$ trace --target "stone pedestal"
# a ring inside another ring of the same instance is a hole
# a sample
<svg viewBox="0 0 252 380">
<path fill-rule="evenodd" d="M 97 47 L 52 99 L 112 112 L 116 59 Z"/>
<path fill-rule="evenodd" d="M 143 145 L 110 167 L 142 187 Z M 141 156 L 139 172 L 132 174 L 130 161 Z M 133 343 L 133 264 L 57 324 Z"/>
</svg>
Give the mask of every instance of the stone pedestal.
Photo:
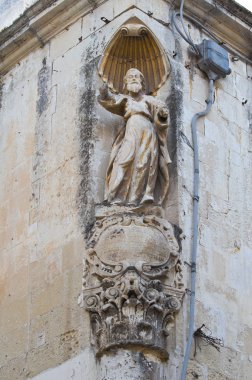
<svg viewBox="0 0 252 380">
<path fill-rule="evenodd" d="M 83 291 L 83 305 L 90 313 L 93 342 L 98 357 L 102 363 L 106 359 L 109 364 L 113 355 L 118 357 L 118 351 L 123 352 L 123 357 L 127 357 L 129 361 L 139 361 L 147 353 L 160 361 L 168 359 L 169 355 L 166 345 L 166 339 L 174 323 L 174 317 L 180 308 L 183 295 L 184 294 L 179 256 L 179 246 L 174 234 L 173 226 L 163 218 L 161 208 L 143 206 L 136 208 L 121 206 L 97 206 L 96 221 L 88 241 L 88 249 L 85 264 Z M 111 380 L 114 376 L 105 378 Z M 132 379 L 142 377 L 128 377 Z M 143 367 L 140 372 L 144 374 Z M 127 364 L 127 370 L 131 367 Z M 122 351 L 123 347 L 127 351 Z"/>
</svg>

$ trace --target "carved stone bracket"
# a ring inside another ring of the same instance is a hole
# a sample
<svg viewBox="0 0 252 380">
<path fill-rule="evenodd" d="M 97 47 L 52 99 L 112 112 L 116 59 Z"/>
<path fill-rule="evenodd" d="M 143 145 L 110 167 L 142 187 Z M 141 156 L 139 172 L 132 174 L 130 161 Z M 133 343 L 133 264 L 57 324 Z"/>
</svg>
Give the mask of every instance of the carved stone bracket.
<svg viewBox="0 0 252 380">
<path fill-rule="evenodd" d="M 173 231 L 172 225 L 161 217 L 154 214 L 150 215 L 144 210 L 139 210 L 122 207 L 119 213 L 120 207 L 103 208 L 97 212 L 97 220 L 89 238 L 87 256 L 85 260 L 82 305 L 90 312 L 93 337 L 98 355 L 114 347 L 137 346 L 148 347 L 159 351 L 161 356 L 167 358 L 166 339 L 173 324 L 175 314 L 180 308 L 183 295 L 182 271 L 179 256 L 179 247 Z"/>
</svg>

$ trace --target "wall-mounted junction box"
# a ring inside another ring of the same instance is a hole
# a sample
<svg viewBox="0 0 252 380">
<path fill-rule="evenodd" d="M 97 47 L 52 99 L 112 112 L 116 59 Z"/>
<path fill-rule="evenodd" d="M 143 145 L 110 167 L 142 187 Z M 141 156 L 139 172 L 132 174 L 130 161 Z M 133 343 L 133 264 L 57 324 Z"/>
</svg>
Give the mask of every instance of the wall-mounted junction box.
<svg viewBox="0 0 252 380">
<path fill-rule="evenodd" d="M 229 60 L 227 51 L 221 46 L 212 40 L 208 40 L 204 39 L 201 44 L 198 44 L 197 47 L 200 53 L 200 58 L 198 62 L 200 69 L 206 73 L 210 79 L 216 80 L 216 79 L 225 77 L 231 73 L 231 69 L 229 67 Z"/>
</svg>

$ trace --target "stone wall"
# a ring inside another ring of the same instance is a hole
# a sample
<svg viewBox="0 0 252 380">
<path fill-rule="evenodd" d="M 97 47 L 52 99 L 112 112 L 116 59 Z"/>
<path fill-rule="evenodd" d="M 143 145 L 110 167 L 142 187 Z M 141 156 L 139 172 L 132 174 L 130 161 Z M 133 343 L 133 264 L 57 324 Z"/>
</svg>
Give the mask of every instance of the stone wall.
<svg viewBox="0 0 252 380">
<path fill-rule="evenodd" d="M 102 82 L 98 75 L 97 65 L 106 45 L 120 26 L 131 17 L 136 16 L 156 35 L 169 58 L 172 68 L 168 81 L 158 92 L 158 96 L 167 103 L 172 117 L 168 143 L 173 162 L 170 166 L 171 184 L 166 211 L 166 219 L 183 229 L 182 256 L 185 287 L 190 289 L 190 261 L 192 234 L 193 157 L 190 124 L 193 115 L 205 108 L 208 86 L 207 78 L 198 68 L 193 57 L 188 53 L 187 44 L 174 33 L 169 22 L 170 3 L 163 1 L 128 0 L 124 2 L 109 0 L 96 7 L 90 6 L 90 12 L 76 20 L 52 38 L 41 48 L 36 49 L 22 59 L 1 79 L 1 99 L 0 160 L 1 164 L 0 219 L 1 262 L 0 271 L 1 315 L 0 330 L 0 376 L 1 380 L 48 379 L 95 380 L 97 366 L 91 347 L 89 316 L 78 304 L 78 298 L 82 290 L 83 259 L 85 255 L 85 239 L 94 221 L 94 204 L 103 200 L 105 174 L 115 130 L 122 118 L 113 116 L 100 107 L 96 100 L 97 90 Z M 251 172 L 252 150 L 252 68 L 242 60 L 230 60 L 232 74 L 216 83 L 215 101 L 210 114 L 199 122 L 198 129 L 200 152 L 200 217 L 195 330 L 205 324 L 213 336 L 224 340 L 220 352 L 200 339 L 192 350 L 187 379 L 222 380 L 250 379 L 252 370 L 252 307 L 250 301 L 250 275 L 252 268 L 252 176 Z M 186 293 L 182 308 L 175 321 L 175 330 L 170 339 L 170 358 L 162 374 L 162 379 L 179 379 L 186 342 L 190 293 Z M 199 43 L 206 36 L 190 23 L 190 32 L 195 42 Z M 116 379 L 128 379 L 127 374 L 120 372 L 120 361 L 115 366 Z M 105 379 L 106 375 L 99 373 L 98 378 Z M 100 17 L 105 17 L 110 22 L 106 24 Z M 149 356 L 149 364 L 156 361 Z"/>
</svg>

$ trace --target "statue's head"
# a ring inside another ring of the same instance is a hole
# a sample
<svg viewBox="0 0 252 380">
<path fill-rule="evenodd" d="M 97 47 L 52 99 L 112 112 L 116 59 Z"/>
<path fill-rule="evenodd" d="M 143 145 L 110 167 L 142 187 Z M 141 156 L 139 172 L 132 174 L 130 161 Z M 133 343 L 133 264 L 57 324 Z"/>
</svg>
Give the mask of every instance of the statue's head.
<svg viewBox="0 0 252 380">
<path fill-rule="evenodd" d="M 141 92 L 145 92 L 145 82 L 143 74 L 137 69 L 136 68 L 132 68 L 128 70 L 124 78 L 124 88 L 126 93 L 132 92 L 137 93 Z"/>
</svg>

